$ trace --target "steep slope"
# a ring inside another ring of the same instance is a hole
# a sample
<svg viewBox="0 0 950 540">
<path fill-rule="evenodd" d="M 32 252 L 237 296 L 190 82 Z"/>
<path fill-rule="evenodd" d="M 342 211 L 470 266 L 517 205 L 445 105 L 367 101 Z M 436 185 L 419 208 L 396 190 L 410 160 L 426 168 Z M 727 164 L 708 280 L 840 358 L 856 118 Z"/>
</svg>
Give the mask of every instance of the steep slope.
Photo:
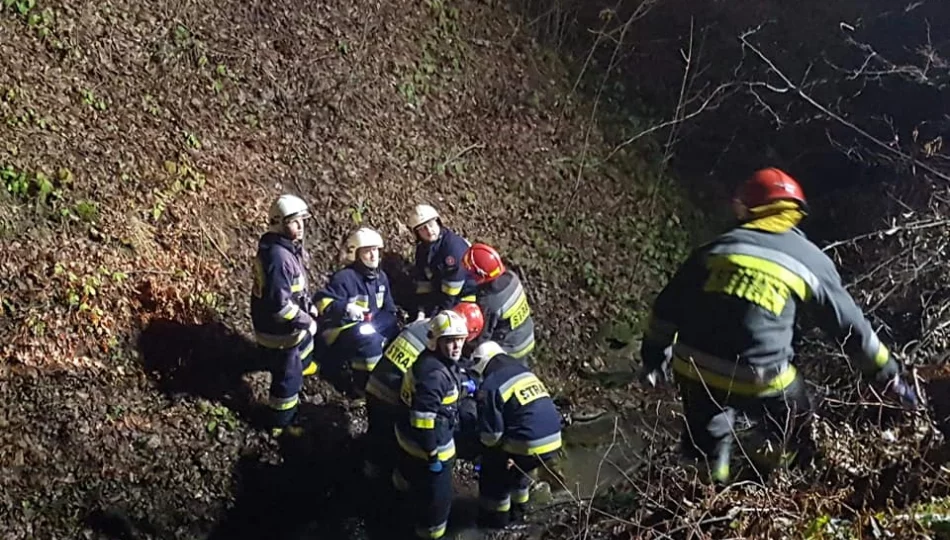
<svg viewBox="0 0 950 540">
<path fill-rule="evenodd" d="M 259 394 L 267 377 L 245 373 L 254 353 L 246 336 L 250 257 L 271 198 L 288 189 L 305 197 L 315 213 L 307 238 L 315 281 L 337 265 L 341 239 L 358 221 L 379 228 L 394 253 L 408 254 L 412 238 L 400 220 L 414 203 L 437 203 L 452 228 L 502 249 L 525 276 L 540 325 L 539 363 L 554 389 L 580 397 L 574 368 L 593 357 L 606 322 L 636 323 L 643 299 L 682 248 L 685 236 L 664 180 L 647 153 L 628 149 L 608 166 L 601 160 L 610 150 L 588 105 L 572 93 L 573 82 L 557 58 L 533 44 L 520 19 L 499 3 L 474 1 L 274 3 L 234 1 L 76 3 L 14 0 L 0 12 L 0 115 L 0 169 L 7 193 L 0 195 L 0 286 L 0 438 L 0 534 L 5 538 L 94 537 L 92 531 L 131 528 L 147 538 L 194 538 L 223 537 L 271 518 L 272 536 L 344 528 L 347 440 L 359 416 L 320 384 L 308 382 L 308 412 L 314 420 L 316 454 L 297 462 L 249 427 L 251 394 Z"/>
</svg>

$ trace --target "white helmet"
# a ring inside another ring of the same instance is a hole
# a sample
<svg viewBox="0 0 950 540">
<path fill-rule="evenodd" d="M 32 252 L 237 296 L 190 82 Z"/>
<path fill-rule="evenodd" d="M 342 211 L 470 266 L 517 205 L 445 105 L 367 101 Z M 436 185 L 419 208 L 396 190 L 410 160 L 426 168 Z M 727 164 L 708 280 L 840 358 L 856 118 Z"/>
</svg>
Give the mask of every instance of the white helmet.
<svg viewBox="0 0 950 540">
<path fill-rule="evenodd" d="M 429 340 L 427 345 L 430 350 L 436 350 L 436 343 L 439 338 L 448 337 L 467 337 L 469 333 L 466 321 L 464 317 L 452 310 L 445 310 L 432 317 L 429 323 L 428 338 Z"/>
<path fill-rule="evenodd" d="M 471 369 L 480 375 L 483 375 L 485 370 L 491 359 L 497 355 L 505 352 L 503 348 L 495 341 L 487 341 L 480 344 L 471 354 L 471 358 L 473 365 Z"/>
<path fill-rule="evenodd" d="M 309 218 L 310 216 L 306 203 L 300 198 L 294 195 L 288 194 L 282 194 L 271 205 L 269 211 L 269 226 L 282 225 L 288 221 L 299 218 Z"/>
<path fill-rule="evenodd" d="M 408 224 L 411 231 L 423 224 L 433 219 L 439 219 L 440 215 L 434 207 L 426 204 L 421 204 L 416 206 L 410 214 L 408 220 Z"/>
<path fill-rule="evenodd" d="M 362 227 L 350 234 L 347 239 L 346 244 L 346 261 L 351 263 L 356 261 L 357 257 L 356 253 L 358 249 L 366 247 L 376 247 L 380 249 L 384 247 L 383 241 L 381 235 L 373 229 L 366 227 Z"/>
</svg>

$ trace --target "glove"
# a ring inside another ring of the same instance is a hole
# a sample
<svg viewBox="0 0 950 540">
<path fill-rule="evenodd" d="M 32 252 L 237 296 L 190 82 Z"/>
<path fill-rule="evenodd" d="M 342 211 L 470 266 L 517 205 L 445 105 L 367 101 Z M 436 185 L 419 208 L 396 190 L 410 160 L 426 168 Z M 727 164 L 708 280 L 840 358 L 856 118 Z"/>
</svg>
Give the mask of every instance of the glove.
<svg viewBox="0 0 950 540">
<path fill-rule="evenodd" d="M 422 320 L 425 319 L 425 312 L 421 310 L 420 310 L 417 315 L 415 321 L 417 322 Z"/>
<path fill-rule="evenodd" d="M 313 319 L 311 322 L 308 330 L 311 336 L 315 337 L 317 332 L 317 322 Z"/>
<path fill-rule="evenodd" d="M 440 473 L 443 469 L 443 464 L 436 456 L 429 461 L 428 470 L 434 473 Z"/>
<path fill-rule="evenodd" d="M 462 382 L 462 386 L 463 390 L 469 395 L 474 395 L 477 389 L 477 384 L 473 379 L 468 379 Z"/>
<path fill-rule="evenodd" d="M 368 312 L 368 309 L 361 307 L 354 303 L 350 303 L 346 305 L 346 316 L 349 320 L 356 321 L 362 321 L 366 312 Z"/>
<path fill-rule="evenodd" d="M 918 404 L 918 397 L 913 387 L 909 384 L 899 375 L 895 375 L 888 383 L 885 391 L 898 399 L 902 407 L 909 410 L 913 410 L 917 408 Z"/>
</svg>

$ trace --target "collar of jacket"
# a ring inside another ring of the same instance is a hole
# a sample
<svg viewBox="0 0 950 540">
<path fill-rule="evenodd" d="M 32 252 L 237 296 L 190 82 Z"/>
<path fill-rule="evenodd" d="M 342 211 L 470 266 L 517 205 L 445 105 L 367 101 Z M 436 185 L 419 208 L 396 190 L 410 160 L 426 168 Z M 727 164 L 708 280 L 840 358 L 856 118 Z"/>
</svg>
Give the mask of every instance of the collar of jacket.
<svg viewBox="0 0 950 540">
<path fill-rule="evenodd" d="M 369 268 L 359 260 L 357 260 L 349 266 L 355 270 L 355 271 L 368 280 L 372 280 L 377 278 L 378 276 L 379 269 L 371 269 Z"/>
<path fill-rule="evenodd" d="M 740 227 L 775 233 L 783 233 L 795 228 L 805 216 L 805 212 L 794 201 L 779 201 L 769 204 L 749 209 L 752 215 L 750 219 L 742 223 Z"/>
<path fill-rule="evenodd" d="M 281 234 L 273 232 L 266 232 L 262 238 L 261 244 L 275 244 L 280 246 L 297 255 L 301 253 L 302 247 L 295 243 L 291 239 Z"/>
</svg>

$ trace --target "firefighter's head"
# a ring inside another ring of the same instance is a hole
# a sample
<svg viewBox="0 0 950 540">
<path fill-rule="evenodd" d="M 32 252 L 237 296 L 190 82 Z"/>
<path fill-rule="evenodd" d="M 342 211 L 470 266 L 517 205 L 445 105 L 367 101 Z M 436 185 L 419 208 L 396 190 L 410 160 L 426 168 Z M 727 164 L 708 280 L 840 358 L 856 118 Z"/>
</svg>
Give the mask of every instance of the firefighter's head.
<svg viewBox="0 0 950 540">
<path fill-rule="evenodd" d="M 302 242 L 304 237 L 304 220 L 310 217 L 306 203 L 297 196 L 289 194 L 283 194 L 272 203 L 268 215 L 268 225 L 270 231 L 284 236 L 295 242 Z"/>
<path fill-rule="evenodd" d="M 415 235 L 417 239 L 425 243 L 431 243 L 437 241 L 441 233 L 441 221 L 440 216 L 436 209 L 430 205 L 424 204 L 420 204 L 415 207 L 408 217 L 408 225 Z"/>
<path fill-rule="evenodd" d="M 464 317 L 451 310 L 446 310 L 439 313 L 430 320 L 428 335 L 428 348 L 446 359 L 456 362 L 461 358 L 462 349 L 469 334 L 468 326 Z"/>
<path fill-rule="evenodd" d="M 492 247 L 488 245 L 480 243 L 475 243 L 468 249 L 463 257 L 462 264 L 468 273 L 473 276 L 476 284 L 481 285 L 493 281 L 502 275 L 506 270 L 503 262 L 497 251 Z"/>
<path fill-rule="evenodd" d="M 381 235 L 373 229 L 366 227 L 361 227 L 349 236 L 346 243 L 346 262 L 351 263 L 358 261 L 369 270 L 374 270 L 378 268 L 380 261 L 380 255 L 379 251 L 384 245 Z"/>
<path fill-rule="evenodd" d="M 480 344 L 473 352 L 471 356 L 472 362 L 472 371 L 476 372 L 480 377 L 484 377 L 484 373 L 492 359 L 499 354 L 505 353 L 503 349 L 496 341 L 487 341 Z"/>
<path fill-rule="evenodd" d="M 747 220 L 763 210 L 774 206 L 776 210 L 796 209 L 804 213 L 807 209 L 807 203 L 803 190 L 797 181 L 785 172 L 777 168 L 771 167 L 758 170 L 741 185 L 733 201 L 733 208 L 737 217 L 741 222 Z"/>
</svg>

